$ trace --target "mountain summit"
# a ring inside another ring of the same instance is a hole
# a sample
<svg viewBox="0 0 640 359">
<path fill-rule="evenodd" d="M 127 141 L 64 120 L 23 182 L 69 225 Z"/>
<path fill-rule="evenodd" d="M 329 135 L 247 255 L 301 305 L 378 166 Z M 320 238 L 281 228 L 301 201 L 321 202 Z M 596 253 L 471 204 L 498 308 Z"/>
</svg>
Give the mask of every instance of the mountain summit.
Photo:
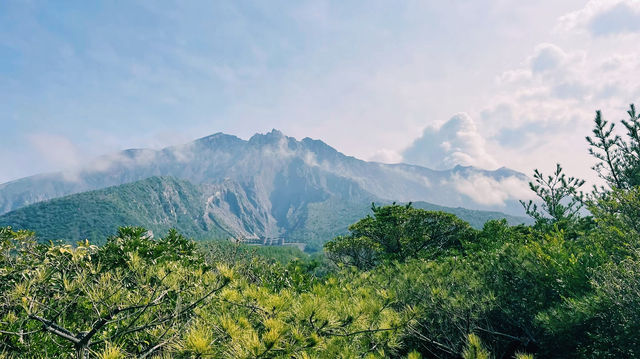
<svg viewBox="0 0 640 359">
<path fill-rule="evenodd" d="M 488 210 L 498 210 L 517 215 L 522 213 L 513 194 L 498 186 L 505 181 L 525 183 L 527 179 L 523 174 L 504 168 L 492 171 L 460 166 L 447 170 L 434 170 L 414 165 L 368 162 L 344 155 L 322 141 L 308 138 L 299 141 L 275 129 L 265 134 L 255 134 L 247 141 L 232 135 L 217 133 L 183 145 L 168 147 L 160 150 L 142 149 L 131 149 L 100 157 L 78 170 L 38 175 L 0 184 L 0 214 L 37 202 L 75 193 L 128 183 L 155 176 L 168 176 L 189 181 L 195 184 L 220 184 L 230 180 L 244 186 L 253 187 L 260 195 L 268 197 L 276 188 L 278 181 L 291 181 L 295 179 L 316 177 L 305 185 L 326 187 L 328 178 L 338 179 L 378 198 L 394 201 L 426 201 L 446 206 Z"/>
<path fill-rule="evenodd" d="M 343 154 L 321 141 L 308 138 L 299 141 L 275 129 L 265 134 L 257 134 L 246 140 L 219 132 L 183 145 L 168 147 L 160 150 L 132 149 L 101 157 L 74 172 L 62 172 L 32 176 L 0 185 L 0 213 L 14 211 L 28 205 L 68 195 L 141 181 L 152 177 L 171 178 L 179 182 L 161 181 L 164 187 L 141 185 L 146 191 L 150 188 L 195 188 L 187 191 L 198 205 L 195 209 L 206 228 L 208 221 L 216 221 L 223 231 L 246 237 L 265 237 L 292 236 L 309 227 L 309 220 L 323 221 L 313 217 L 320 213 L 339 216 L 350 208 L 358 208 L 357 215 L 362 215 L 371 202 L 412 202 L 423 201 L 445 206 L 484 210 L 498 210 L 518 216 L 522 212 L 516 200 L 503 190 L 527 182 L 524 175 L 504 168 L 494 171 L 458 166 L 449 170 L 441 171 L 405 164 L 385 164 L 360 160 Z M 172 201 L 180 196 L 164 196 Z"/>
</svg>

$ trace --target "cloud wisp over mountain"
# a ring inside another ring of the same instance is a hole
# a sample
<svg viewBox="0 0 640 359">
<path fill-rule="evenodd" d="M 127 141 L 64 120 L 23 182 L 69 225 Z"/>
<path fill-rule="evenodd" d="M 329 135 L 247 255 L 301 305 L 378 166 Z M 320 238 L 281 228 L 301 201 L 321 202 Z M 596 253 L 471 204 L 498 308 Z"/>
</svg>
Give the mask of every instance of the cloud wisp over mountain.
<svg viewBox="0 0 640 359">
<path fill-rule="evenodd" d="M 0 211 L 5 212 L 33 203 L 70 194 L 138 181 L 155 176 L 169 176 L 188 181 L 197 185 L 204 184 L 219 185 L 230 181 L 264 198 L 289 198 L 290 194 L 274 192 L 276 187 L 299 189 L 308 195 L 311 188 L 328 186 L 332 183 L 343 183 L 344 198 L 350 198 L 360 191 L 370 197 L 388 201 L 424 201 L 444 206 L 496 210 L 519 215 L 522 211 L 517 202 L 524 194 L 515 188 L 526 189 L 527 177 L 520 173 L 503 168 L 491 171 L 469 166 L 458 166 L 446 169 L 434 169 L 406 164 L 385 164 L 360 160 L 343 154 L 321 141 L 308 138 L 299 141 L 275 130 L 265 134 L 256 134 L 246 141 L 234 136 L 219 133 L 185 144 L 157 150 L 147 149 L 133 149 L 99 157 L 82 166 L 57 172 L 28 177 L 0 185 Z M 463 156 L 457 149 L 452 156 Z"/>
<path fill-rule="evenodd" d="M 218 131 L 237 134 L 246 140 L 254 133 L 276 127 L 295 137 L 318 137 L 350 156 L 389 163 L 408 161 L 437 167 L 472 164 L 489 168 L 504 166 L 529 174 L 534 168 L 547 169 L 550 157 L 564 164 L 571 174 L 589 178 L 591 165 L 583 137 L 588 134 L 596 108 L 612 119 L 621 116 L 629 103 L 640 101 L 640 53 L 638 49 L 640 4 L 634 0 L 583 0 L 518 2 L 480 0 L 463 2 L 424 1 L 395 3 L 373 2 L 365 8 L 355 3 L 302 1 L 293 5 L 278 1 L 269 4 L 195 1 L 158 5 L 150 3 L 92 4 L 1 3 L 0 10 L 0 125 L 5 135 L 0 145 L 3 166 L 0 182 L 57 169 L 61 163 L 72 166 L 103 154 L 137 146 L 159 149 Z M 424 139 L 447 132 L 461 134 L 432 146 Z M 445 124 L 458 113 L 469 115 L 456 130 Z M 435 153 L 447 157 L 434 161 Z M 436 152 L 427 155 L 421 148 Z"/>
<path fill-rule="evenodd" d="M 421 165 L 437 169 L 447 169 L 455 167 L 456 165 L 471 166 L 488 169 L 494 169 L 498 167 L 498 162 L 487 152 L 485 140 L 479 132 L 473 119 L 467 113 L 458 113 L 438 128 L 429 127 L 424 130 L 421 137 L 417 139 L 403 152 L 402 156 L 405 162 Z"/>
</svg>

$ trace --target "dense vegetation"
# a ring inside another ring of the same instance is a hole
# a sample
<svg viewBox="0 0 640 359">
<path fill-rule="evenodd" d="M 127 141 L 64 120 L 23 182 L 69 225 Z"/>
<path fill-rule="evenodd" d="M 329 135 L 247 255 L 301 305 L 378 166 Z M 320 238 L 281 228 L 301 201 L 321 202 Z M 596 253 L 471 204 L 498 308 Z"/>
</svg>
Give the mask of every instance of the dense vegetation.
<svg viewBox="0 0 640 359">
<path fill-rule="evenodd" d="M 170 228 L 174 228 L 184 235 L 197 240 L 208 239 L 224 239 L 244 236 L 233 223 L 260 234 L 269 223 L 261 220 L 268 208 L 260 211 L 247 210 L 238 199 L 243 193 L 239 188 L 228 188 L 224 199 L 228 202 L 229 210 L 212 210 L 210 198 L 221 191 L 217 186 L 195 185 L 187 181 L 169 177 L 152 177 L 140 181 L 93 191 L 79 193 L 34 204 L 0 215 L 0 226 L 10 226 L 15 229 L 26 229 L 36 232 L 41 241 L 58 240 L 73 243 L 87 239 L 93 244 L 101 244 L 110 236 L 114 235 L 118 226 L 134 226 L 143 227 L 158 235 L 165 235 Z M 330 238 L 346 232 L 348 225 L 368 214 L 371 201 L 391 204 L 369 195 L 360 195 L 348 199 L 331 197 L 327 199 L 309 203 L 304 209 L 293 210 L 286 203 L 281 211 L 282 236 L 289 242 L 304 242 L 308 252 L 321 252 L 323 244 Z M 487 220 L 506 218 L 510 224 L 526 223 L 528 218 L 510 216 L 503 213 L 438 206 L 424 202 L 416 202 L 415 207 L 452 213 L 468 222 L 475 228 L 481 228 Z M 288 215 L 290 211 L 298 213 L 295 219 Z"/>
<path fill-rule="evenodd" d="M 392 357 L 405 358 L 552 358 L 632 358 L 640 355 L 640 196 L 640 122 L 633 106 L 623 124 L 627 136 L 618 138 L 598 113 L 593 137 L 588 138 L 593 154 L 601 161 L 595 168 L 606 183 L 587 194 L 581 192 L 583 181 L 565 176 L 560 165 L 550 177 L 536 172 L 531 188 L 540 197 L 538 202 L 522 203 L 536 224 L 511 226 L 504 220 L 492 220 L 478 230 L 453 215 L 415 208 L 410 205 L 373 206 L 372 214 L 352 225 L 348 234 L 334 238 L 325 245 L 326 256 L 309 257 L 293 248 L 279 254 L 277 248 L 261 254 L 252 248 L 217 242 L 198 244 L 171 230 L 164 238 L 151 239 L 143 228 L 125 227 L 99 247 L 86 242 L 75 245 L 38 242 L 33 232 L 0 229 L 0 356 L 14 358 L 121 357 L 322 358 Z"/>
<path fill-rule="evenodd" d="M 16 229 L 29 229 L 37 232 L 40 240 L 63 240 L 70 243 L 87 239 L 96 244 L 101 244 L 108 237 L 114 234 L 118 226 L 141 226 L 158 233 L 165 233 L 171 228 L 177 228 L 185 235 L 192 237 L 226 238 L 227 234 L 221 227 L 207 225 L 203 219 L 204 207 L 203 195 L 199 189 L 191 183 L 167 177 L 153 177 L 142 181 L 109 188 L 81 193 L 34 204 L 0 216 L 0 225 L 10 226 Z"/>
</svg>

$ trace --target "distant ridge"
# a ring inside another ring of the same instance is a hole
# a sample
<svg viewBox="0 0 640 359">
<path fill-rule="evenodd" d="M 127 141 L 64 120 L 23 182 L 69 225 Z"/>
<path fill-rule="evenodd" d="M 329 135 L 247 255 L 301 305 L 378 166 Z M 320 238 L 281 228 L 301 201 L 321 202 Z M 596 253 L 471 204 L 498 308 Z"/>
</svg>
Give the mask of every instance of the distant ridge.
<svg viewBox="0 0 640 359">
<path fill-rule="evenodd" d="M 387 204 L 351 184 L 338 180 L 326 188 L 348 192 L 348 197 L 338 193 L 318 191 L 313 195 L 305 196 L 294 208 L 282 205 L 280 195 L 288 204 L 287 194 L 280 187 L 269 201 L 264 201 L 237 183 L 230 181 L 217 185 L 195 185 L 187 181 L 168 177 L 153 177 L 136 182 L 62 197 L 30 205 L 0 216 L 0 226 L 11 226 L 17 229 L 35 230 L 41 240 L 61 240 L 71 242 L 87 239 L 97 243 L 114 234 L 118 226 L 142 226 L 162 235 L 171 227 L 191 237 L 198 239 L 247 239 L 281 238 L 285 241 L 306 243 L 310 250 L 319 249 L 324 242 L 339 234 L 345 233 L 348 225 L 370 213 L 371 203 Z M 502 213 L 443 207 L 424 202 L 417 202 L 413 206 L 430 210 L 441 210 L 456 214 L 476 227 L 481 227 L 487 220 L 505 218 L 512 224 L 523 223 L 526 219 L 506 215 Z"/>
<path fill-rule="evenodd" d="M 426 202 L 448 207 L 501 212 L 516 216 L 524 214 L 516 196 L 508 193 L 491 193 L 513 185 L 514 181 L 526 188 L 527 176 L 504 167 L 493 171 L 483 170 L 472 167 L 457 166 L 449 170 L 434 170 L 415 165 L 369 162 L 345 155 L 320 140 L 308 138 L 297 140 L 275 129 L 265 134 L 256 134 L 247 140 L 223 133 L 217 133 L 182 145 L 167 147 L 161 150 L 143 149 L 131 149 L 100 157 L 77 170 L 38 175 L 0 184 L 0 214 L 16 210 L 31 204 L 79 193 L 132 183 L 154 177 L 169 177 L 190 183 L 200 191 L 218 187 L 246 199 L 260 218 L 265 232 L 280 233 L 285 227 L 291 233 L 298 233 L 295 225 L 307 216 L 312 216 L 311 209 L 329 201 L 343 201 L 349 205 L 363 203 L 362 198 L 391 202 Z M 503 181 L 511 181 L 509 186 L 502 186 Z"/>
</svg>

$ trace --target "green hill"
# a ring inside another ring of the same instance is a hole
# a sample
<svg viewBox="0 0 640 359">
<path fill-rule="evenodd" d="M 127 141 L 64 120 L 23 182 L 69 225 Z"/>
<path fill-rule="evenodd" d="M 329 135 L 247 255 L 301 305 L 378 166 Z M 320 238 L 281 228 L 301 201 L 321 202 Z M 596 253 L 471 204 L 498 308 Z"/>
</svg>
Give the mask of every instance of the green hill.
<svg viewBox="0 0 640 359">
<path fill-rule="evenodd" d="M 223 237 L 226 233 L 222 229 L 209 226 L 201 219 L 203 211 L 203 196 L 199 189 L 191 183 L 170 178 L 153 177 L 145 180 L 119 186 L 67 196 L 35 204 L 8 213 L 0 217 L 0 226 L 10 225 L 14 228 L 34 230 L 42 240 L 62 240 L 69 241 L 87 239 L 98 242 L 115 233 L 118 226 L 132 225 L 145 227 L 156 233 L 163 233 L 173 226 L 191 237 Z"/>
<path fill-rule="evenodd" d="M 349 200 L 347 192 L 338 193 L 340 186 L 328 191 L 326 187 L 329 183 L 344 184 L 343 188 L 355 188 L 353 184 L 357 185 L 358 189 L 383 200 L 393 202 L 423 201 L 450 207 L 458 207 L 503 212 L 514 215 L 525 214 L 517 198 L 507 198 L 503 203 L 492 205 L 483 204 L 459 190 L 459 181 L 474 182 L 479 178 L 500 182 L 508 179 L 519 182 L 525 187 L 529 179 L 525 175 L 505 168 L 489 171 L 476 168 L 459 166 L 446 170 L 435 170 L 408 164 L 387 164 L 363 161 L 343 154 L 321 141 L 308 138 L 297 140 L 275 130 L 265 134 L 257 134 L 246 140 L 220 133 L 205 137 L 183 145 L 164 148 L 160 150 L 142 149 L 132 149 L 97 158 L 85 165 L 69 171 L 37 175 L 0 184 L 0 214 L 49 199 L 133 182 L 156 176 L 177 178 L 198 185 L 205 184 L 214 185 L 229 181 L 242 185 L 245 190 L 254 193 L 259 202 L 273 196 L 273 202 L 277 207 L 282 184 L 289 183 L 303 195 L 302 200 L 316 202 L 319 194 L 333 193 Z M 281 215 L 286 213 L 276 213 L 274 218 L 282 220 Z"/>
<path fill-rule="evenodd" d="M 170 228 L 175 228 L 186 235 L 198 239 L 248 238 L 258 242 L 264 239 L 276 239 L 277 243 L 286 242 L 306 243 L 307 252 L 320 250 L 323 243 L 337 235 L 345 233 L 349 224 L 370 213 L 372 201 L 379 205 L 390 203 L 361 190 L 358 185 L 338 177 L 319 177 L 317 172 L 298 172 L 276 182 L 273 196 L 266 198 L 256 194 L 250 185 L 228 181 L 215 185 L 207 184 L 199 185 L 169 177 L 153 177 L 133 183 L 71 195 L 27 206 L 0 216 L 0 226 L 34 230 L 41 240 L 61 240 L 70 242 L 87 239 L 98 243 L 114 233 L 119 226 L 141 226 L 149 229 L 156 234 L 163 234 Z M 415 202 L 414 207 L 453 213 L 479 229 L 489 219 L 506 218 L 510 224 L 527 223 L 525 218 L 509 216 L 502 213 L 444 207 L 424 202 Z"/>
</svg>

